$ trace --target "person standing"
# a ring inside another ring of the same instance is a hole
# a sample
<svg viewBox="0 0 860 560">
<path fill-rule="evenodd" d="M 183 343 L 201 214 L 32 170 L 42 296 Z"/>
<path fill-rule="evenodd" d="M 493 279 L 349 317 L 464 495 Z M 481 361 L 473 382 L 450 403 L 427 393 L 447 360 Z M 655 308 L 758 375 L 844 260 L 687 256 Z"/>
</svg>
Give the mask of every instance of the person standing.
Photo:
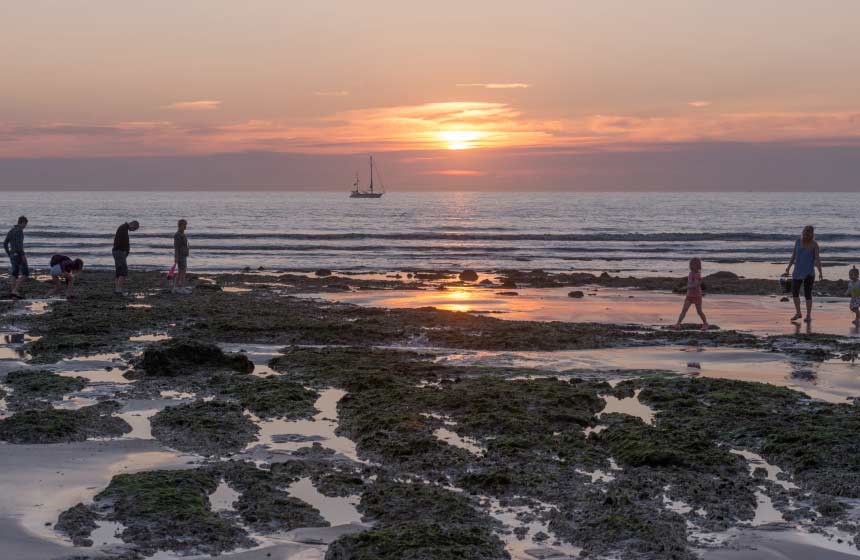
<svg viewBox="0 0 860 560">
<path fill-rule="evenodd" d="M 187 260 L 189 253 L 189 249 L 187 237 L 185 233 L 187 226 L 187 221 L 184 219 L 179 219 L 177 226 L 177 231 L 174 235 L 174 256 L 177 269 L 174 278 L 173 291 L 184 286 L 186 278 L 187 266 Z"/>
<path fill-rule="evenodd" d="M 687 280 L 687 292 L 682 309 L 674 328 L 678 331 L 681 327 L 684 319 L 691 305 L 695 306 L 697 312 L 702 321 L 701 331 L 709 331 L 709 326 L 706 317 L 702 310 L 703 294 L 702 279 L 701 275 L 702 263 L 699 258 L 692 258 L 689 262 L 689 267 L 690 271 Z"/>
<path fill-rule="evenodd" d="M 796 321 L 802 318 L 799 294 L 801 286 L 803 287 L 807 313 L 805 323 L 812 323 L 812 291 L 815 280 L 815 268 L 819 273 L 819 279 L 823 281 L 823 274 L 820 256 L 820 248 L 814 237 L 814 226 L 808 225 L 803 230 L 800 239 L 796 240 L 791 258 L 784 275 L 788 276 L 793 265 L 795 269 L 791 272 L 792 282 L 792 294 L 796 312 L 790 321 Z"/>
<path fill-rule="evenodd" d="M 19 290 L 21 285 L 25 279 L 29 277 L 29 269 L 24 247 L 24 230 L 28 223 L 28 219 L 24 216 L 20 216 L 16 225 L 9 230 L 3 244 L 6 253 L 10 260 L 11 266 L 10 276 L 11 294 L 14 298 L 21 298 Z"/>
<path fill-rule="evenodd" d="M 119 226 L 116 231 L 114 238 L 112 252 L 115 264 L 115 281 L 114 294 L 119 295 L 123 295 L 123 287 L 128 275 L 128 271 L 127 258 L 130 252 L 130 241 L 129 232 L 136 231 L 139 227 L 138 221 L 130 221 Z"/>
</svg>

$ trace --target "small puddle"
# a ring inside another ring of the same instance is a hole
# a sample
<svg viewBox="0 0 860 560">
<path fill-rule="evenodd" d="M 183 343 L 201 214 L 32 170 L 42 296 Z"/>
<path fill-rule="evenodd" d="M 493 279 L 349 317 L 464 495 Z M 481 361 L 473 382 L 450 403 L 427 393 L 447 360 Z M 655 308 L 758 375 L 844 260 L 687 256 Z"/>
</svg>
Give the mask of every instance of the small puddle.
<svg viewBox="0 0 860 560">
<path fill-rule="evenodd" d="M 212 511 L 214 512 L 235 511 L 234 503 L 240 498 L 241 494 L 232 488 L 222 479 L 214 492 L 209 495 L 209 500 Z"/>
<path fill-rule="evenodd" d="M 605 400 L 606 404 L 603 410 L 596 415 L 599 418 L 606 414 L 617 413 L 638 417 L 646 424 L 654 425 L 655 411 L 648 406 L 638 400 L 641 389 L 637 389 L 632 397 L 628 397 L 620 399 L 610 395 L 600 396 Z"/>
<path fill-rule="evenodd" d="M 164 399 L 169 399 L 182 400 L 193 399 L 196 397 L 195 393 L 184 392 L 180 391 L 172 390 L 164 390 L 160 392 L 160 397 Z"/>
<path fill-rule="evenodd" d="M 123 545 L 124 541 L 119 536 L 126 528 L 122 523 L 103 520 L 96 521 L 97 526 L 90 535 L 94 547 L 119 545 Z"/>
<path fill-rule="evenodd" d="M 486 454 L 486 449 L 481 446 L 479 442 L 471 438 L 462 436 L 446 428 L 437 428 L 433 433 L 436 438 L 448 444 L 465 450 L 474 455 L 480 456 Z"/>
<path fill-rule="evenodd" d="M 151 430 L 151 426 L 150 419 L 162 409 L 157 408 L 155 409 L 129 410 L 120 413 L 115 416 L 123 419 L 131 426 L 132 430 L 123 436 L 123 438 L 130 439 L 138 439 L 149 440 L 154 439 Z"/>
<path fill-rule="evenodd" d="M 356 508 L 360 500 L 359 496 L 339 497 L 327 497 L 320 493 L 313 484 L 310 478 L 305 477 L 291 484 L 287 489 L 288 493 L 293 497 L 301 500 L 315 507 L 326 521 L 335 526 L 361 522 L 361 515 Z"/>
<path fill-rule="evenodd" d="M 128 341 L 135 342 L 156 342 L 168 340 L 172 337 L 166 333 L 154 333 L 152 334 L 145 334 L 130 336 Z"/>
<path fill-rule="evenodd" d="M 758 526 L 776 523 L 784 523 L 785 519 L 782 515 L 774 506 L 771 498 L 764 493 L 764 487 L 758 487 L 759 491 L 755 492 L 757 502 L 757 506 L 754 517 L 751 523 L 752 526 Z"/>
<path fill-rule="evenodd" d="M 767 480 L 771 481 L 781 486 L 787 490 L 797 489 L 800 487 L 789 481 L 779 478 L 780 474 L 785 473 L 782 469 L 776 466 L 769 464 L 764 458 L 757 454 L 749 451 L 732 449 L 730 453 L 741 456 L 749 462 L 749 469 L 751 477 L 757 468 L 763 468 L 766 472 Z"/>
<path fill-rule="evenodd" d="M 502 506 L 496 498 L 480 497 L 482 506 L 488 509 L 491 516 L 502 523 L 510 533 L 499 535 L 505 544 L 505 549 L 510 555 L 512 560 L 561 559 L 578 557 L 583 549 L 563 543 L 554 537 L 547 524 L 539 519 L 534 509 L 527 506 Z M 540 502 L 538 507 L 542 510 L 556 510 L 555 506 Z M 520 537 L 513 531 L 520 527 Z"/>
</svg>

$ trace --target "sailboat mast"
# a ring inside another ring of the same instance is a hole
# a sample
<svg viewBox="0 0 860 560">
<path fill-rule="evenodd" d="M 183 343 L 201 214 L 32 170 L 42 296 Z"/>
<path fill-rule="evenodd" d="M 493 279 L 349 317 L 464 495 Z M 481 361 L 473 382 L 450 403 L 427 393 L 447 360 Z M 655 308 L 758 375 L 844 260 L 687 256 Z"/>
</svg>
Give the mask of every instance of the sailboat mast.
<svg viewBox="0 0 860 560">
<path fill-rule="evenodd" d="M 370 163 L 370 183 L 369 187 L 371 194 L 373 191 L 373 160 L 372 156 L 369 157 Z"/>
</svg>

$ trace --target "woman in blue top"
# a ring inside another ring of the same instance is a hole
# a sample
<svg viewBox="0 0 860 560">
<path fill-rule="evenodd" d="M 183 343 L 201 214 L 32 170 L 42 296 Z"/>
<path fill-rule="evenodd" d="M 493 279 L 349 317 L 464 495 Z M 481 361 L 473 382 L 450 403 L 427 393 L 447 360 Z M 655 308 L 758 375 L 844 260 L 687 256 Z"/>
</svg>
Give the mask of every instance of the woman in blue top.
<svg viewBox="0 0 860 560">
<path fill-rule="evenodd" d="M 814 229 L 811 225 L 804 228 L 800 239 L 796 240 L 791 258 L 784 275 L 788 276 L 793 264 L 794 268 L 792 275 L 792 292 L 796 313 L 790 321 L 796 321 L 802 318 L 799 294 L 801 285 L 803 286 L 807 312 L 805 322 L 811 323 L 812 303 L 812 290 L 815 279 L 815 267 L 819 273 L 819 279 L 823 280 L 823 275 L 819 247 L 814 238 Z"/>
</svg>

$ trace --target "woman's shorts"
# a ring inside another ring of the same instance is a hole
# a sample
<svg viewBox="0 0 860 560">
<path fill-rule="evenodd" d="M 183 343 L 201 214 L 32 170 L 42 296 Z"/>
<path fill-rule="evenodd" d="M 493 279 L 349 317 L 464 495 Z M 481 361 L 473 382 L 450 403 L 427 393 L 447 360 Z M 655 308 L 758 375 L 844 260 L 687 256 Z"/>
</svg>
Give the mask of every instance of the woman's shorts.
<svg viewBox="0 0 860 560">
<path fill-rule="evenodd" d="M 701 305 L 703 300 L 701 295 L 687 295 L 686 297 L 686 301 L 690 302 L 692 304 L 697 305 Z"/>
<path fill-rule="evenodd" d="M 804 296 L 806 300 L 812 300 L 812 291 L 815 280 L 814 274 L 801 279 L 795 278 L 792 279 L 792 295 L 795 299 L 799 297 L 800 289 L 802 284 L 804 292 Z"/>
<path fill-rule="evenodd" d="M 852 297 L 849 306 L 851 311 L 855 311 L 860 308 L 860 297 Z"/>
<path fill-rule="evenodd" d="M 60 264 L 56 264 L 50 267 L 50 273 L 52 277 L 57 277 L 61 276 L 62 272 L 61 266 Z"/>
</svg>

